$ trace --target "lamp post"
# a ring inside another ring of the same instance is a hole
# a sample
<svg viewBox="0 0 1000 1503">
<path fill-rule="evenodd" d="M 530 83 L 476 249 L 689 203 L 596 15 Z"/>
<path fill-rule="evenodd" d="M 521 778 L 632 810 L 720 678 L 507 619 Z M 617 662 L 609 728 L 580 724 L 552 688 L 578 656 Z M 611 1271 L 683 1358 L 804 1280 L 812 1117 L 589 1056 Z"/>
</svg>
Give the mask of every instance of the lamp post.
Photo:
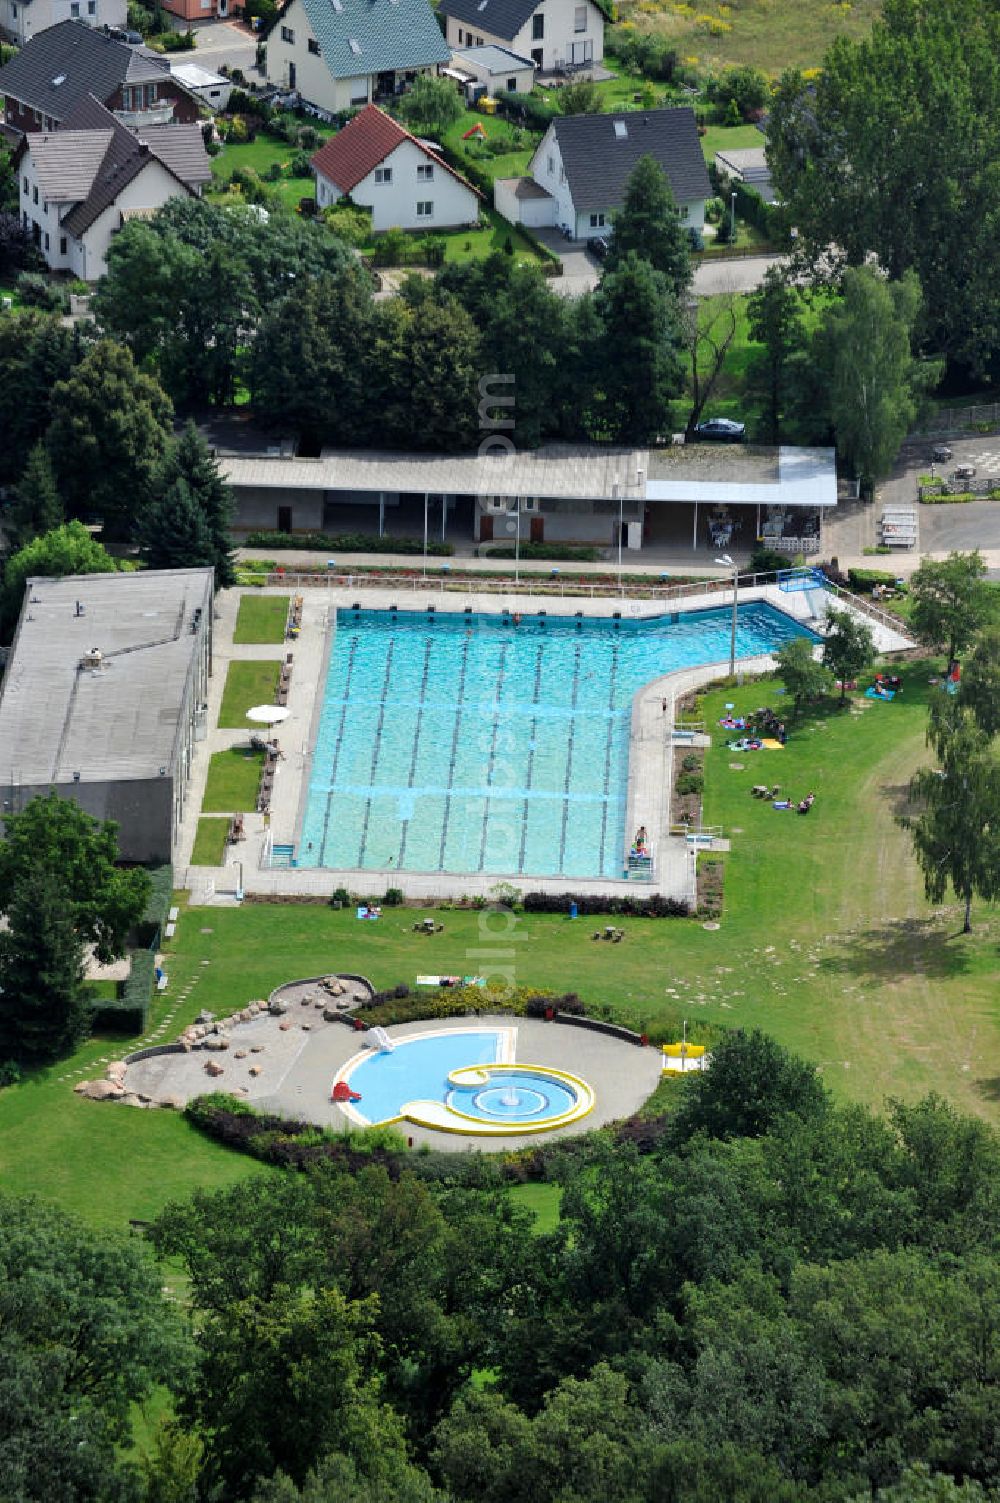
<svg viewBox="0 0 1000 1503">
<path fill-rule="evenodd" d="M 728 554 L 724 554 L 719 558 L 715 559 L 716 563 L 732 570 L 733 580 L 733 595 L 730 650 L 729 677 L 733 677 L 735 673 L 736 641 L 737 623 L 739 567 Z"/>
<path fill-rule="evenodd" d="M 519 587 L 519 553 L 520 531 L 520 521 L 521 509 L 520 498 L 518 495 L 515 499 L 516 526 L 515 535 L 515 585 Z"/>
<path fill-rule="evenodd" d="M 735 245 L 736 239 L 735 221 L 736 199 L 737 196 L 735 190 L 731 194 L 731 243 Z"/>
<path fill-rule="evenodd" d="M 424 579 L 426 579 L 427 569 L 428 526 L 428 514 L 429 494 L 425 493 L 424 498 L 423 543 L 422 574 Z"/>
<path fill-rule="evenodd" d="M 622 597 L 622 546 L 623 524 L 623 508 L 624 500 L 621 485 L 617 480 L 612 483 L 612 494 L 619 502 L 618 558 L 618 595 Z"/>
</svg>

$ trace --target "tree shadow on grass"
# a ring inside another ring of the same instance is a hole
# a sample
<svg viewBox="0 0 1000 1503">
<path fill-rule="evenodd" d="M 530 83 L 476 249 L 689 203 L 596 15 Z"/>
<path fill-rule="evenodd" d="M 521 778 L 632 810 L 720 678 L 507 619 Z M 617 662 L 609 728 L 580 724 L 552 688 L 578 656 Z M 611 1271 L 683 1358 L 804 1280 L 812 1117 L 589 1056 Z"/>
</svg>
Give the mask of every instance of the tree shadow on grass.
<svg viewBox="0 0 1000 1503">
<path fill-rule="evenodd" d="M 1000 1076 L 996 1076 L 974 1080 L 974 1090 L 982 1099 L 992 1102 L 1000 1102 Z"/>
<path fill-rule="evenodd" d="M 935 980 L 946 980 L 966 974 L 969 966 L 968 948 L 959 943 L 961 934 L 944 926 L 939 918 L 910 918 L 891 921 L 845 936 L 839 953 L 821 958 L 817 965 L 820 971 L 830 975 L 850 976 L 888 982 L 919 976 Z"/>
<path fill-rule="evenodd" d="M 879 788 L 879 792 L 886 803 L 894 818 L 900 818 L 905 816 L 914 817 L 920 810 L 920 803 L 911 799 L 909 782 L 898 784 L 882 784 Z"/>
</svg>

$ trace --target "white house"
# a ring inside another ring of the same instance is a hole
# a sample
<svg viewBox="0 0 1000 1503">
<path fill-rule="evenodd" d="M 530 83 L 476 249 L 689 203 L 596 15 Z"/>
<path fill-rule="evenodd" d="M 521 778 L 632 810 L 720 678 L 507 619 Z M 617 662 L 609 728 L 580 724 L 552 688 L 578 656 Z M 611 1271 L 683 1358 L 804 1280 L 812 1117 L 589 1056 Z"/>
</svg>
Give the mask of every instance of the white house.
<svg viewBox="0 0 1000 1503">
<path fill-rule="evenodd" d="M 699 232 L 703 229 L 705 203 L 712 193 L 693 110 L 684 108 L 626 112 L 619 116 L 602 114 L 558 117 L 550 124 L 529 165 L 531 178 L 502 179 L 495 182 L 495 207 L 507 221 L 534 226 L 556 226 L 569 231 L 573 239 L 590 239 L 609 233 L 614 212 L 622 206 L 629 177 L 641 157 L 651 156 L 663 167 L 684 224 Z"/>
<path fill-rule="evenodd" d="M 440 0 L 439 11 L 446 23 L 445 36 L 452 49 L 498 45 L 531 59 L 539 71 L 549 72 L 571 69 L 584 71 L 603 59 L 605 14 L 593 0 Z"/>
<path fill-rule="evenodd" d="M 490 44 L 479 47 L 474 46 L 456 50 L 453 54 L 450 67 L 442 71 L 460 81 L 468 91 L 484 87 L 488 96 L 494 97 L 499 93 L 530 93 L 534 85 L 535 65 L 532 59 L 520 56 L 506 47 Z"/>
<path fill-rule="evenodd" d="M 0 0 L 0 33 L 21 47 L 34 36 L 54 25 L 68 19 L 77 19 L 92 27 L 104 27 L 125 28 L 127 21 L 127 0 Z"/>
<path fill-rule="evenodd" d="M 148 126 L 140 139 L 92 97 L 68 116 L 63 129 L 26 133 L 14 154 L 13 165 L 18 178 L 21 221 L 51 270 L 64 270 L 83 280 L 94 282 L 106 272 L 106 254 L 113 235 L 132 217 L 145 217 L 175 196 L 198 194 L 212 176 L 199 125 Z"/>
<path fill-rule="evenodd" d="M 298 92 L 305 103 L 332 114 L 401 93 L 421 72 L 433 71 L 451 58 L 429 0 L 286 0 L 266 37 L 266 69 L 268 81 L 284 89 Z"/>
<path fill-rule="evenodd" d="M 474 224 L 478 219 L 481 195 L 431 148 L 374 105 L 369 105 L 324 144 L 311 160 L 317 182 L 317 203 L 322 209 L 349 195 L 355 204 L 371 210 L 373 228 L 378 232 L 394 227 L 410 230 L 430 230 Z"/>
</svg>

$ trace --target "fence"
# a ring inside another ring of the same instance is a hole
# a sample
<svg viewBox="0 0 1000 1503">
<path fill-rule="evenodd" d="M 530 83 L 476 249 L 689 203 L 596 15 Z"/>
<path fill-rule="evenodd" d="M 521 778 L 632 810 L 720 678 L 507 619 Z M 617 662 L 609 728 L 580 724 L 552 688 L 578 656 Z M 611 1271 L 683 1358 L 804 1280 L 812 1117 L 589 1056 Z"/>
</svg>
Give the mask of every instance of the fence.
<svg viewBox="0 0 1000 1503">
<path fill-rule="evenodd" d="M 437 593 L 535 595 L 600 599 L 627 598 L 633 599 L 680 600 L 715 593 L 732 595 L 732 576 L 676 585 L 652 582 L 648 579 L 623 579 L 620 589 L 616 577 L 596 574 L 592 580 L 578 577 L 562 580 L 558 570 L 547 576 L 535 574 L 523 579 L 488 573 L 460 576 L 450 573 L 446 567 L 428 575 L 410 575 L 373 570 L 359 574 L 327 572 L 272 572 L 262 576 L 267 586 L 291 589 L 331 587 L 348 590 L 377 588 L 416 593 L 431 591 Z M 740 589 L 758 588 L 775 581 L 775 571 L 740 575 Z"/>
<path fill-rule="evenodd" d="M 913 430 L 911 436 L 939 436 L 949 434 L 959 434 L 968 430 L 978 431 L 981 427 L 986 431 L 1000 426 L 1000 402 L 960 407 L 936 407 L 926 414 L 920 426 Z"/>
</svg>

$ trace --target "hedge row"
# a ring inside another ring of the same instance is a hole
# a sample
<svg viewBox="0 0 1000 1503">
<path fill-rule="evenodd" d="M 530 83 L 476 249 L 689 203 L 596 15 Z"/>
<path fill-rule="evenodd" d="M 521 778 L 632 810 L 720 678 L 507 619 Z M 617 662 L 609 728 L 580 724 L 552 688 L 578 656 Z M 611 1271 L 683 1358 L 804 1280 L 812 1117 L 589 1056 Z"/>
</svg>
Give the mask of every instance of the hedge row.
<svg viewBox="0 0 1000 1503">
<path fill-rule="evenodd" d="M 592 562 L 599 561 L 602 555 L 600 549 L 550 543 L 537 543 L 525 542 L 516 552 L 521 561 L 544 560 L 561 560 L 569 562 Z M 489 548 L 482 556 L 503 560 L 515 558 L 515 548 L 511 547 Z"/>
<path fill-rule="evenodd" d="M 402 1136 L 390 1129 L 369 1129 L 361 1133 L 325 1130 L 307 1121 L 259 1113 L 239 1098 L 222 1093 L 194 1098 L 185 1109 L 185 1115 L 194 1126 L 228 1147 L 244 1152 L 267 1163 L 290 1168 L 305 1169 L 319 1162 L 332 1162 L 352 1172 L 374 1162 L 382 1164 L 393 1179 L 398 1178 L 400 1171 L 400 1155 L 404 1147 Z"/>
<path fill-rule="evenodd" d="M 648 917 L 690 917 L 690 909 L 684 901 L 655 894 L 648 897 L 627 895 L 622 897 L 605 896 L 587 896 L 569 893 L 528 892 L 523 899 L 524 912 L 566 914 L 571 904 L 575 903 L 580 916 L 614 915 Z"/>
<path fill-rule="evenodd" d="M 278 550 L 296 549 L 346 552 L 391 553 L 410 555 L 421 555 L 425 549 L 421 539 L 359 534 L 333 535 L 309 532 L 293 534 L 281 532 L 257 531 L 248 534 L 244 540 L 244 546 L 266 547 Z M 427 539 L 427 555 L 450 556 L 455 552 L 452 544 L 438 540 Z"/>
<path fill-rule="evenodd" d="M 852 589 L 861 594 L 870 594 L 876 585 L 898 588 L 897 583 L 898 576 L 894 573 L 876 569 L 850 568 L 847 574 L 848 581 Z"/>
<path fill-rule="evenodd" d="M 93 1030 L 141 1034 L 147 1027 L 155 977 L 155 956 L 150 949 L 138 949 L 130 952 L 130 971 L 117 999 L 101 999 L 94 1008 L 91 1021 Z"/>
</svg>

